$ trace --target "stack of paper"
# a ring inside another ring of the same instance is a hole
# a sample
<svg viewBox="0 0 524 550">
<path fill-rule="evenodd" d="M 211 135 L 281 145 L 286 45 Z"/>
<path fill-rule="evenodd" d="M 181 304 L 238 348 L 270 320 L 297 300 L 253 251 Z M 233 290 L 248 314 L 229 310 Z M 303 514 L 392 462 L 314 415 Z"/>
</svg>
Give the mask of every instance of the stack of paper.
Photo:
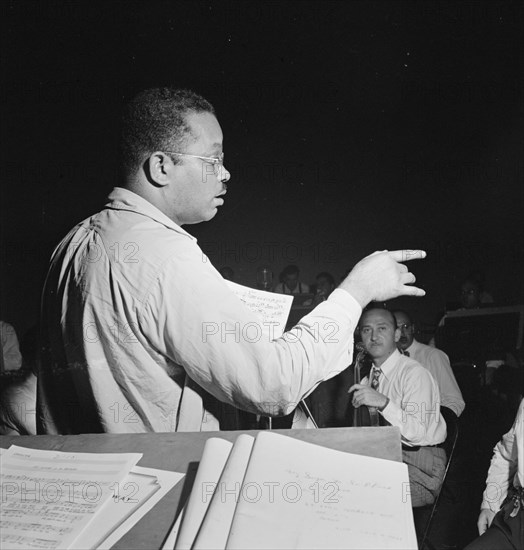
<svg viewBox="0 0 524 550">
<path fill-rule="evenodd" d="M 183 474 L 135 466 L 142 455 L 137 453 L 125 454 L 70 453 L 29 449 L 13 446 L 1 453 L 1 471 L 2 505 L 0 513 L 0 546 L 2 550 L 24 548 L 77 549 L 109 548 L 116 542 L 182 478 Z"/>
<path fill-rule="evenodd" d="M 193 488 L 179 523 L 164 547 L 178 550 L 237 549 L 295 549 L 299 548 L 390 549 L 406 549 L 417 548 L 411 505 L 407 467 L 404 463 L 340 452 L 267 431 L 254 438 L 245 434 L 238 437 L 234 445 L 218 438 L 208 439 Z"/>
</svg>

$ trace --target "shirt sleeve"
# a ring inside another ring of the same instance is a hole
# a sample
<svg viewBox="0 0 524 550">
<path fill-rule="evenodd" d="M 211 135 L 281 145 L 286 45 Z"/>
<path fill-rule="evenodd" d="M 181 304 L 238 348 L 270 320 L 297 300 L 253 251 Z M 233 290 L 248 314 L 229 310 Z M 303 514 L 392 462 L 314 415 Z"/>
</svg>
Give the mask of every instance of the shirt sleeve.
<svg viewBox="0 0 524 550">
<path fill-rule="evenodd" d="M 443 420 L 440 414 L 439 395 L 436 383 L 429 372 L 419 365 L 405 369 L 399 374 L 401 378 L 396 386 L 399 390 L 387 395 L 390 400 L 386 407 L 380 412 L 391 425 L 399 427 L 403 441 L 411 446 L 437 444 L 444 441 L 446 434 L 445 428 L 440 424 Z"/>
<path fill-rule="evenodd" d="M 22 364 L 22 356 L 20 352 L 18 340 L 15 330 L 9 323 L 2 323 L 1 329 L 1 333 L 4 367 L 6 371 L 19 369 Z"/>
<path fill-rule="evenodd" d="M 361 313 L 361 307 L 349 293 L 341 289 L 335 290 L 326 302 L 319 305 L 281 338 L 272 341 L 266 333 L 259 318 L 236 297 L 197 246 L 187 246 L 161 270 L 156 283 L 151 290 L 140 317 L 141 327 L 151 344 L 160 352 L 184 368 L 188 376 L 207 391 L 220 400 L 259 414 L 278 415 L 287 414 L 322 381 L 336 375 L 351 363 L 353 347 L 353 333 Z"/>
<path fill-rule="evenodd" d="M 524 400 L 522 400 L 514 423 L 512 427 L 502 438 L 494 448 L 494 452 L 488 472 L 486 484 L 486 488 L 483 494 L 483 500 L 481 505 L 481 509 L 489 509 L 495 512 L 498 512 L 508 492 L 509 485 L 513 480 L 518 468 L 518 434 L 522 440 L 524 429 Z"/>
</svg>

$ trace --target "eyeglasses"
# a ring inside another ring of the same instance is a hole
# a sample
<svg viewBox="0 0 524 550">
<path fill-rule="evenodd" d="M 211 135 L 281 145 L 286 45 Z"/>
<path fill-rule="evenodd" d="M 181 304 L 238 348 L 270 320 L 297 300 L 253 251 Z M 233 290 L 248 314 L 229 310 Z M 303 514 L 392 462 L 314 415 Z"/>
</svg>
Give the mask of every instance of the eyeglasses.
<svg viewBox="0 0 524 550">
<path fill-rule="evenodd" d="M 212 164 L 216 171 L 223 166 L 224 162 L 224 153 L 222 153 L 217 157 L 209 157 L 178 152 L 167 150 L 163 152 L 176 155 L 189 157 L 193 158 L 197 158 L 209 163 Z"/>
<path fill-rule="evenodd" d="M 398 326 L 397 324 L 397 329 L 403 330 L 407 330 L 411 328 L 412 326 L 412 324 L 399 324 Z"/>
</svg>

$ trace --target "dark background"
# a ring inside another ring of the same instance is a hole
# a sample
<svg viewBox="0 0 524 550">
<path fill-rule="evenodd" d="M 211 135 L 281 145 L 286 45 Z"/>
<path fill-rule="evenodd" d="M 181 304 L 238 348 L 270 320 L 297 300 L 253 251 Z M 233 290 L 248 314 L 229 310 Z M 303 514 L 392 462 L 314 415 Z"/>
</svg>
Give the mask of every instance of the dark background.
<svg viewBox="0 0 524 550">
<path fill-rule="evenodd" d="M 231 265 L 241 283 L 254 285 L 257 267 L 269 263 L 276 276 L 287 263 L 299 264 L 304 282 L 312 282 L 319 271 L 329 270 L 338 280 L 352 264 L 375 249 L 426 248 L 428 259 L 411 265 L 428 297 L 404 300 L 404 305 L 430 326 L 447 301 L 456 299 L 459 282 L 472 269 L 483 269 L 488 289 L 499 304 L 524 303 L 523 272 L 524 214 L 522 104 L 522 2 L 246 2 L 46 2 L 6 1 L 1 3 L 2 39 L 1 286 L 1 317 L 23 332 L 37 320 L 39 295 L 51 251 L 72 225 L 100 209 L 109 190 L 118 183 L 117 150 L 118 115 L 122 102 L 143 87 L 170 85 L 193 88 L 214 103 L 225 135 L 226 165 L 232 174 L 226 203 L 212 222 L 188 227 L 217 266 Z"/>
</svg>

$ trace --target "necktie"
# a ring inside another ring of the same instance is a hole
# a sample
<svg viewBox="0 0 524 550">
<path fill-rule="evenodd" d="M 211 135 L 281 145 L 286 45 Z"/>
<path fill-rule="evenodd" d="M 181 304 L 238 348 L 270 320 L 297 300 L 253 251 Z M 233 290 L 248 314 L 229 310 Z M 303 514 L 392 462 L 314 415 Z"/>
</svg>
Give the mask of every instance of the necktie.
<svg viewBox="0 0 524 550">
<path fill-rule="evenodd" d="M 404 350 L 403 352 L 403 356 L 404 355 L 408 357 L 410 357 L 410 353 L 406 350 Z"/>
<path fill-rule="evenodd" d="M 380 374 L 382 373 L 381 369 L 374 366 L 373 369 L 372 374 L 371 385 L 372 389 L 378 391 L 379 381 Z"/>
</svg>

